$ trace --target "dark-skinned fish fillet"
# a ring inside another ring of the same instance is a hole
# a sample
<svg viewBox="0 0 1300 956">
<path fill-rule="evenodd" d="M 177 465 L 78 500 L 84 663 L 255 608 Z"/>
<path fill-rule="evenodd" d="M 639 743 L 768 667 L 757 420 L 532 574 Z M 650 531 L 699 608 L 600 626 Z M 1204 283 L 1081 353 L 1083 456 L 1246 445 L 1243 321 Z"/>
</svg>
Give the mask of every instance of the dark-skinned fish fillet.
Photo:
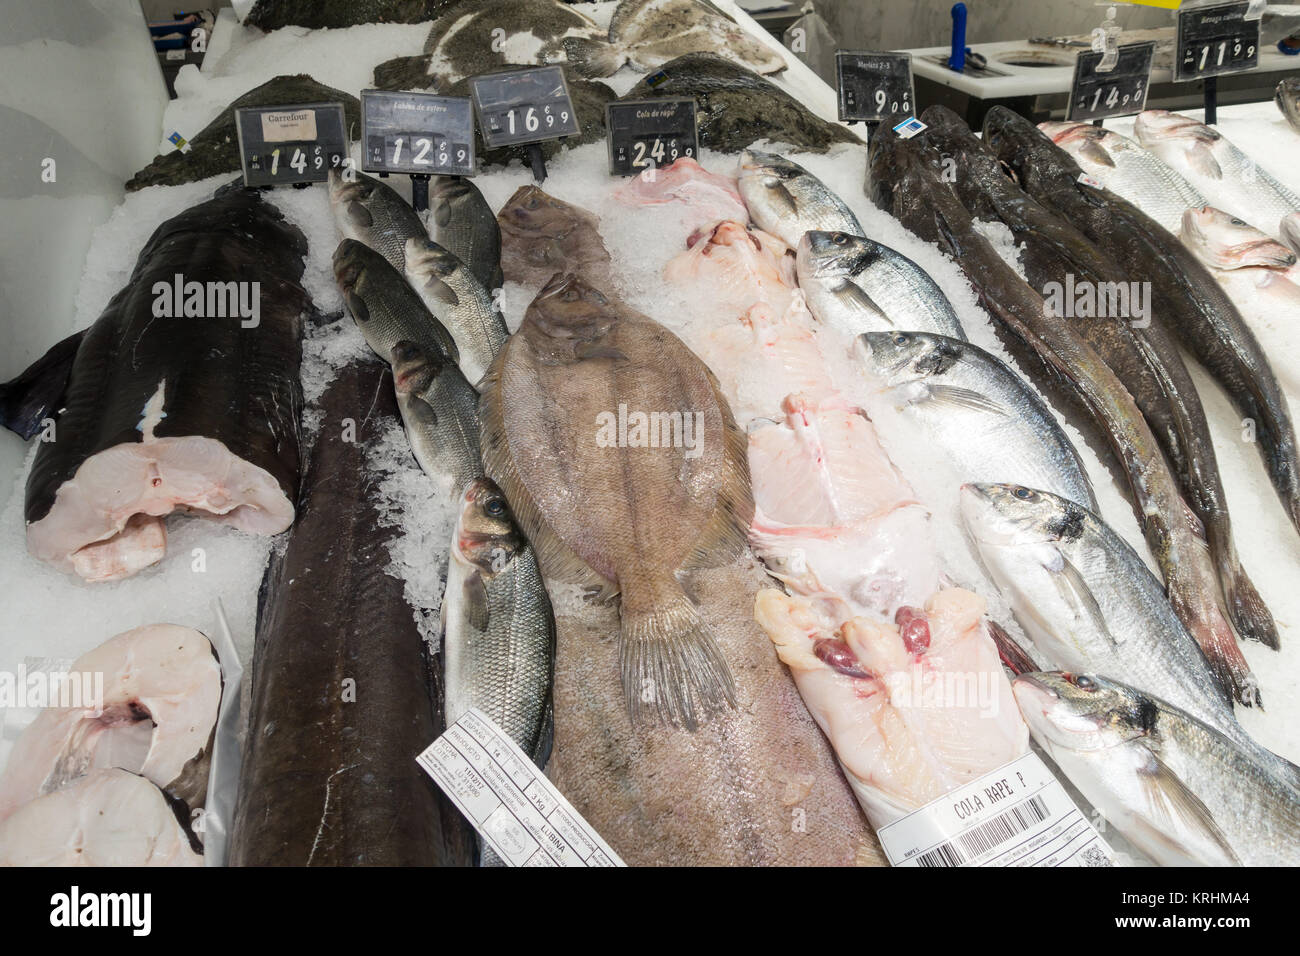
<svg viewBox="0 0 1300 956">
<path fill-rule="evenodd" d="M 397 424 L 397 411 L 388 367 L 367 361 L 342 368 L 322 398 L 323 426 L 310 454 L 297 522 L 284 552 L 273 557 L 262 585 L 248 732 L 232 836 L 231 865 L 362 866 L 470 865 L 473 855 L 472 832 L 415 761 L 442 730 L 441 706 L 426 645 L 403 594 L 403 581 L 387 572 L 390 543 L 400 531 L 382 524 L 375 503 L 376 476 L 365 464 L 365 448 Z M 347 417 L 357 422 L 356 442 L 342 441 L 338 424 Z"/>
<path fill-rule="evenodd" d="M 299 441 L 301 325 L 311 301 L 301 285 L 306 238 L 254 192 L 230 189 L 162 224 L 147 242 L 128 282 L 84 335 L 73 362 L 53 441 L 41 443 L 27 481 L 25 508 L 28 550 L 40 559 L 93 581 L 126 577 L 161 558 L 166 545 L 162 517 L 178 507 L 192 509 L 251 533 L 279 533 L 292 522 L 299 475 Z M 250 327 L 227 307 L 228 317 L 161 317 L 154 314 L 156 282 L 171 287 L 179 274 L 188 283 L 260 282 L 258 325 Z"/>
</svg>

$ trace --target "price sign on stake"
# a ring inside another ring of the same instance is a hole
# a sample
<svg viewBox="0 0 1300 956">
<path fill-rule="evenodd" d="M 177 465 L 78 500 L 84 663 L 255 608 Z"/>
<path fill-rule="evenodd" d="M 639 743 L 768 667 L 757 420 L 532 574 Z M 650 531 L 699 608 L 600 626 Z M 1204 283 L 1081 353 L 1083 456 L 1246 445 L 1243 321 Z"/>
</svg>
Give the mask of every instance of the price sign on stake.
<svg viewBox="0 0 1300 956">
<path fill-rule="evenodd" d="M 692 99 L 674 100 L 656 99 L 651 100 L 608 103 L 606 109 L 610 169 L 611 175 L 632 175 L 653 167 L 665 167 L 683 157 L 696 158 L 698 153 L 696 114 L 696 102 Z"/>
<path fill-rule="evenodd" d="M 844 121 L 859 121 L 874 122 L 909 116 L 916 110 L 911 53 L 858 51 L 836 51 L 839 120 Z"/>
<path fill-rule="evenodd" d="M 1245 20 L 1250 3 L 1243 1 L 1183 10 L 1178 14 L 1174 80 L 1180 82 L 1197 80 L 1255 69 L 1259 63 L 1260 37 L 1260 20 Z"/>
<path fill-rule="evenodd" d="M 1078 55 L 1067 113 L 1067 120 L 1083 122 L 1109 117 L 1136 114 L 1145 109 L 1155 48 L 1154 41 L 1120 46 L 1118 50 L 1118 62 L 1112 71 L 1101 73 L 1096 70 L 1105 53 L 1100 52 L 1085 52 Z"/>
<path fill-rule="evenodd" d="M 368 172 L 473 176 L 475 172 L 473 112 L 470 98 L 446 97 L 426 93 L 365 90 L 361 94 L 362 116 L 363 169 Z"/>
<path fill-rule="evenodd" d="M 471 79 L 471 91 L 485 145 L 490 148 L 531 143 L 578 134 L 580 130 L 562 69 L 558 65 L 478 76 Z"/>
<path fill-rule="evenodd" d="M 340 168 L 348 156 L 348 143 L 343 105 L 338 103 L 269 107 L 244 107 L 236 110 L 236 126 L 245 185 L 249 187 L 272 186 L 326 181 L 330 168 Z"/>
</svg>

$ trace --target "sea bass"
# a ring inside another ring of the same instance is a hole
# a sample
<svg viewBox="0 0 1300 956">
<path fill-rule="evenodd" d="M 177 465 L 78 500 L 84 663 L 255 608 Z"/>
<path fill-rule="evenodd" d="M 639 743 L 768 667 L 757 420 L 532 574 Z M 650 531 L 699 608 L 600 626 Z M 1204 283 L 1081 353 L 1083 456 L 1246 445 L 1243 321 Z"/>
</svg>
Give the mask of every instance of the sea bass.
<svg viewBox="0 0 1300 956">
<path fill-rule="evenodd" d="M 807 296 L 809 307 L 820 322 L 852 336 L 870 332 L 907 331 L 930 332 L 962 340 L 967 337 L 950 302 L 929 274 L 912 260 L 873 240 L 843 232 L 807 231 L 797 244 L 798 285 Z"/>
<path fill-rule="evenodd" d="M 583 38 L 567 39 L 563 44 L 570 65 L 582 75 L 592 77 L 611 76 L 627 65 L 641 72 L 650 71 L 683 54 L 702 52 L 717 52 L 741 66 L 761 74 L 775 73 L 785 69 L 787 64 L 783 55 L 721 14 L 717 7 L 699 0 L 621 0 L 612 15 L 607 42 Z"/>
<path fill-rule="evenodd" d="M 863 231 L 859 221 L 846 204 L 816 177 L 796 163 L 775 154 L 745 149 L 740 158 L 739 188 L 756 226 L 780 238 L 791 248 L 797 247 L 807 231 L 816 230 L 861 235 Z"/>
<path fill-rule="evenodd" d="M 1278 84 L 1275 93 L 1275 102 L 1289 124 L 1296 132 L 1300 134 L 1300 77 L 1290 76 L 1283 78 Z"/>
<path fill-rule="evenodd" d="M 952 588 L 939 591 L 921 607 L 901 607 L 893 624 L 859 616 L 841 624 L 818 613 L 812 602 L 767 588 L 757 596 L 754 615 L 791 671 L 810 712 L 828 737 L 869 820 L 877 829 L 1028 752 L 1028 731 L 1017 710 L 996 649 L 985 629 L 983 600 L 968 591 Z"/>
<path fill-rule="evenodd" d="M 1078 162 L 1083 171 L 1111 191 L 1128 200 L 1169 231 L 1176 234 L 1180 228 L 1182 214 L 1186 209 L 1206 205 L 1205 199 L 1193 185 L 1161 159 L 1132 140 L 1113 131 L 1087 123 L 1069 122 L 1043 122 L 1037 127 Z"/>
<path fill-rule="evenodd" d="M 342 236 L 362 243 L 379 253 L 401 274 L 405 274 L 405 249 L 408 239 L 425 237 L 426 230 L 417 213 L 395 190 L 381 181 L 354 170 L 350 173 L 356 180 L 346 180 L 341 172 L 331 169 L 328 174 L 328 190 L 337 228 Z"/>
<path fill-rule="evenodd" d="M 872 332 L 860 336 L 858 353 L 888 399 L 900 409 L 906 421 L 936 447 L 943 449 L 964 481 L 1011 481 L 1053 491 L 1096 512 L 1097 506 L 1084 465 L 1049 409 L 1031 388 L 999 359 L 967 342 L 924 332 Z"/>
<path fill-rule="evenodd" d="M 1220 733 L 1170 704 L 1113 679 L 1090 675 L 1053 672 L 1025 674 L 1015 679 L 1012 690 L 1035 739 L 1107 821 L 1158 864 L 1174 866 L 1203 865 L 1300 866 L 1300 794 L 1280 782 Z"/>
<path fill-rule="evenodd" d="M 489 476 L 503 489 L 549 576 L 583 578 L 621 596 L 620 658 L 624 693 L 633 716 L 650 704 L 670 723 L 696 727 L 700 713 L 736 699 L 733 678 L 710 630 L 676 578 L 678 572 L 725 562 L 742 553 L 752 507 L 742 434 L 711 374 L 677 337 L 652 320 L 625 307 L 575 275 L 558 275 L 541 290 L 490 370 L 482 401 L 484 462 Z"/>
<path fill-rule="evenodd" d="M 1229 141 L 1220 131 L 1188 117 L 1164 110 L 1149 110 L 1136 117 L 1134 130 L 1138 141 L 1184 176 L 1211 203 L 1275 235 L 1282 219 L 1300 211 L 1300 197 Z"/>
<path fill-rule="evenodd" d="M 406 276 L 424 303 L 455 340 L 460 368 L 471 384 L 477 384 L 509 334 L 503 317 L 493 296 L 457 256 L 425 236 L 408 240 L 405 250 Z"/>
<path fill-rule="evenodd" d="M 531 286 L 541 286 L 558 272 L 575 272 L 597 283 L 604 283 L 608 278 L 610 258 L 599 233 L 599 221 L 593 214 L 549 195 L 534 185 L 526 185 L 518 189 L 501 209 L 498 219 L 502 237 L 501 257 L 505 278 Z"/>
<path fill-rule="evenodd" d="M 456 176 L 435 176 L 429 187 L 429 202 L 428 231 L 431 238 L 466 264 L 488 293 L 500 288 L 504 282 L 501 265 L 501 236 L 495 215 L 478 189 L 469 178 Z"/>
<path fill-rule="evenodd" d="M 394 389 L 404 428 L 414 456 L 427 475 L 456 493 L 483 474 L 479 443 L 478 394 L 455 365 L 436 352 L 426 351 L 414 342 L 400 341 L 394 347 L 391 358 Z"/>
</svg>

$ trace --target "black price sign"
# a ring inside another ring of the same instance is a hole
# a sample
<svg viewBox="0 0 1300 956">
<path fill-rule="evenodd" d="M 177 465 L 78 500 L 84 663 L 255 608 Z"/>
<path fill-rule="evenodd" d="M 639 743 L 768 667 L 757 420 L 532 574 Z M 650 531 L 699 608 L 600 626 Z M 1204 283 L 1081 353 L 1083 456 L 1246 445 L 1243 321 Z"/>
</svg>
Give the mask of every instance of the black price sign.
<svg viewBox="0 0 1300 956">
<path fill-rule="evenodd" d="M 1118 47 L 1118 61 L 1110 72 L 1098 72 L 1097 68 L 1105 55 L 1101 52 L 1087 52 L 1078 54 L 1067 112 L 1067 120 L 1084 122 L 1109 117 L 1128 115 L 1142 112 L 1145 108 L 1156 44 L 1152 41 Z"/>
<path fill-rule="evenodd" d="M 473 111 L 470 99 L 461 97 L 445 97 L 427 93 L 366 90 L 361 92 L 363 157 L 362 168 L 368 172 L 473 176 L 475 171 Z"/>
<path fill-rule="evenodd" d="M 915 100 L 911 53 L 836 51 L 839 120 L 844 121 L 858 121 L 875 122 L 912 115 L 915 109 Z"/>
<path fill-rule="evenodd" d="M 320 182 L 326 181 L 330 168 L 341 168 L 348 157 L 348 143 L 343 105 L 337 102 L 272 107 L 245 107 L 236 109 L 236 126 L 245 185 L 251 187 Z"/>
<path fill-rule="evenodd" d="M 580 130 L 562 69 L 558 65 L 478 76 L 471 79 L 471 90 L 485 144 L 488 148 L 530 143 L 577 134 Z"/>
<path fill-rule="evenodd" d="M 631 175 L 649 168 L 667 166 L 682 157 L 696 158 L 698 154 L 696 104 L 693 99 L 671 100 L 665 98 L 639 101 L 611 102 L 606 107 L 610 171 L 612 175 Z"/>
<path fill-rule="evenodd" d="M 1250 4 L 1246 2 L 1234 2 L 1180 11 L 1178 15 L 1174 81 L 1180 82 L 1251 70 L 1258 66 L 1260 46 L 1260 20 L 1246 21 L 1245 16 Z"/>
</svg>

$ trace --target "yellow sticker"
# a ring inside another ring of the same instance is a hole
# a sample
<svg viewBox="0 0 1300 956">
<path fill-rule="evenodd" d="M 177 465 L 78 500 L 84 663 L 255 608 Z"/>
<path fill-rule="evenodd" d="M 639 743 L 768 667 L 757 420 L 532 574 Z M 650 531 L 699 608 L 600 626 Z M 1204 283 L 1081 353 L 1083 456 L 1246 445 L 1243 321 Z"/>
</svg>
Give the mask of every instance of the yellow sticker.
<svg viewBox="0 0 1300 956">
<path fill-rule="evenodd" d="M 1180 7 L 1183 0 L 1121 0 L 1131 5 L 1140 5 L 1172 10 L 1176 10 Z"/>
</svg>

